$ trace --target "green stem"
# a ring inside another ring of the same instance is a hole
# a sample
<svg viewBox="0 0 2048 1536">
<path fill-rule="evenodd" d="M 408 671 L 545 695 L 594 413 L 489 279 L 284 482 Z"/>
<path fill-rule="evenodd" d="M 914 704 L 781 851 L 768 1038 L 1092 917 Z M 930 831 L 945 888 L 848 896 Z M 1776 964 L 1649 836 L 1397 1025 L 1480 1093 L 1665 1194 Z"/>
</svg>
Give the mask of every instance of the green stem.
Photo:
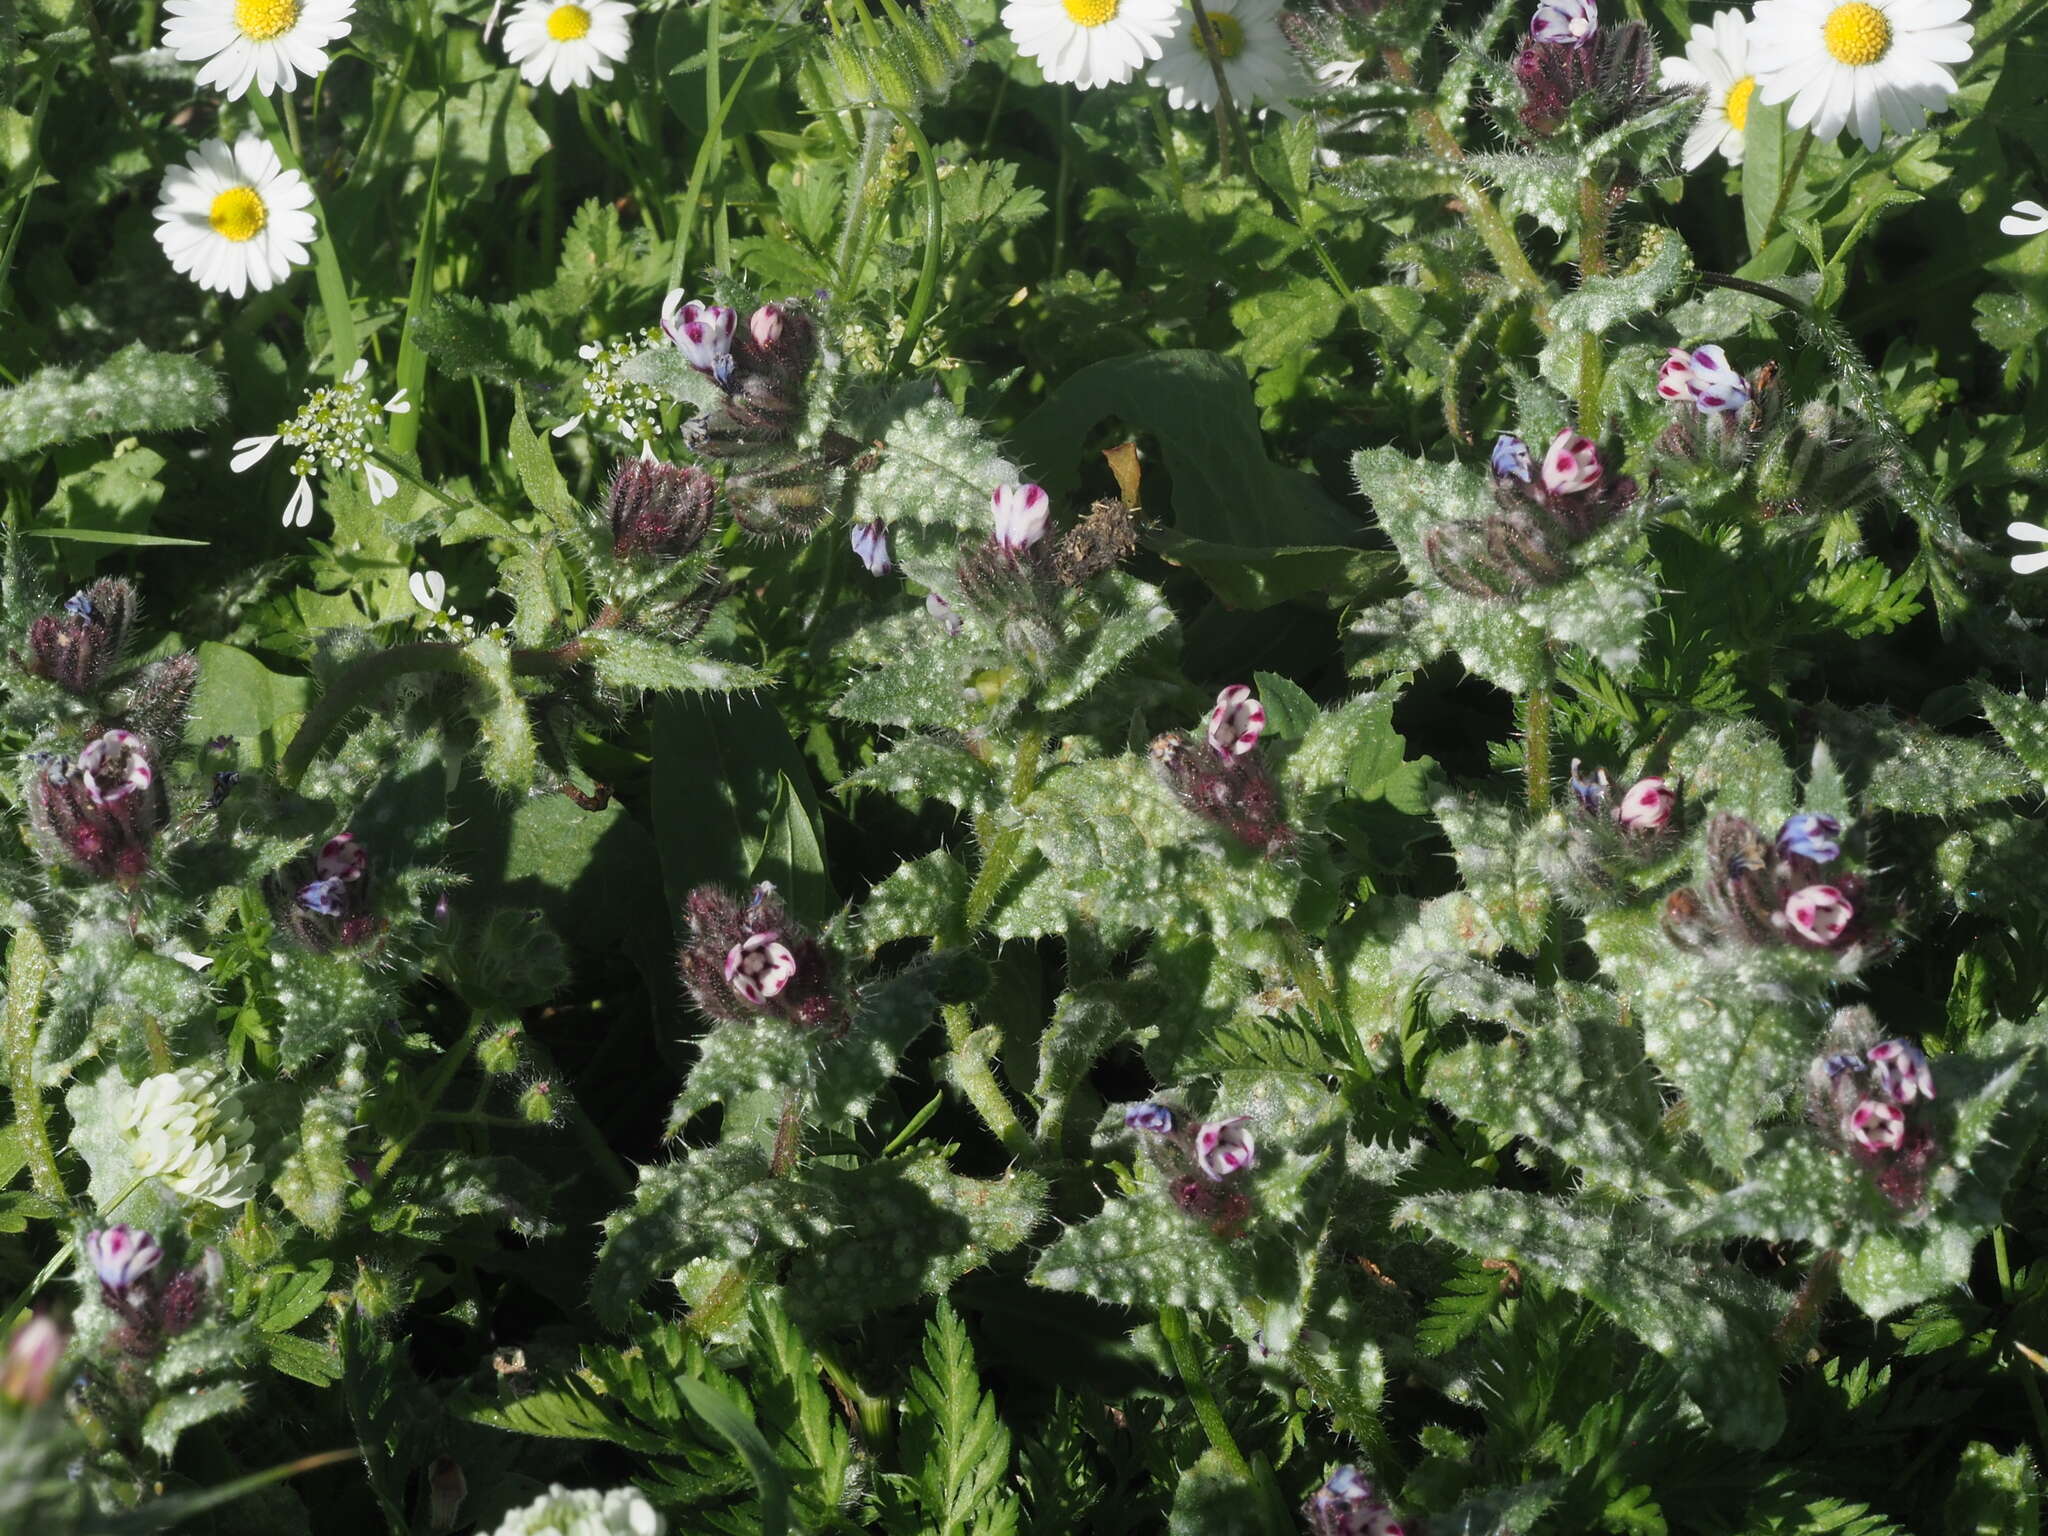
<svg viewBox="0 0 2048 1536">
<path fill-rule="evenodd" d="M 17 205 L 4 250 L 0 250 L 0 293 L 4 293 L 6 283 L 28 215 L 36 184 L 41 171 L 40 134 L 50 94 L 54 69 L 46 67 L 41 73 L 36 103 L 31 119 L 29 134 L 31 149 L 27 182 Z"/>
<path fill-rule="evenodd" d="M 481 1012 L 473 1014 L 461 1037 L 443 1056 L 419 1103 L 419 1118 L 413 1129 L 393 1142 L 382 1155 L 374 1170 L 374 1182 L 381 1182 L 392 1170 L 404 1152 L 425 1126 L 432 1121 L 437 1106 L 471 1051 L 486 1022 Z"/>
<path fill-rule="evenodd" d="M 904 333 L 890 364 L 891 372 L 903 372 L 908 366 L 928 312 L 935 287 L 942 246 L 942 199 L 934 153 L 927 137 L 913 120 L 904 117 L 897 119 L 918 152 L 925 192 L 925 247 L 922 266 L 909 313 L 904 321 Z"/>
<path fill-rule="evenodd" d="M 1769 242 L 1777 227 L 1793 188 L 1798 181 L 1814 140 L 1813 130 L 1810 126 L 1802 131 L 1801 140 L 1783 179 L 1757 245 L 1759 252 Z"/>
<path fill-rule="evenodd" d="M 1525 714 L 1525 759 L 1527 804 L 1532 819 L 1543 817 L 1549 811 L 1552 795 L 1551 762 L 1551 735 L 1553 704 L 1552 686 L 1546 656 L 1538 677 L 1527 695 Z"/>
<path fill-rule="evenodd" d="M 1159 1327 L 1184 1385 L 1190 1404 L 1210 1443 L 1238 1479 L 1248 1484 L 1252 1481 L 1251 1470 L 1236 1442 L 1204 1374 L 1191 1337 L 1185 1313 L 1179 1307 L 1167 1306 L 1159 1310 Z"/>
<path fill-rule="evenodd" d="M 428 494 L 450 511 L 461 511 L 467 509 L 472 503 L 455 500 L 426 480 L 403 461 L 395 458 L 380 450 L 372 449 L 370 455 L 378 464 L 392 471 L 395 475 Z M 418 415 L 417 408 L 413 414 Z"/>
<path fill-rule="evenodd" d="M 309 177 L 306 183 L 314 195 L 313 209 L 319 229 L 313 245 L 317 288 L 327 324 L 333 375 L 340 381 L 360 356 L 360 346 L 347 285 L 339 260 L 330 219 Z M 286 169 L 304 174 L 300 159 L 282 125 L 276 104 L 267 95 L 251 92 L 251 99 L 269 140 Z"/>
<path fill-rule="evenodd" d="M 722 155 L 724 124 L 769 40 L 775 37 L 789 7 L 785 7 L 785 13 L 777 16 L 774 24 L 760 29 L 738 75 L 718 103 L 694 161 L 688 186 L 676 211 L 676 234 L 667 287 L 673 289 L 682 285 L 687 263 L 696 210 L 706 178 L 715 158 Z"/>
<path fill-rule="evenodd" d="M 951 1067 L 954 1078 L 971 1103 L 1006 1151 L 1016 1158 L 1029 1158 L 1034 1146 L 993 1073 L 987 1053 L 973 1040 L 972 1018 L 965 1004 L 946 1004 L 941 1010 L 952 1052 Z"/>
<path fill-rule="evenodd" d="M 1071 178 L 1072 136 L 1070 120 L 1070 92 L 1064 89 L 1058 92 L 1059 112 L 1059 158 L 1057 164 L 1054 201 L 1054 224 L 1049 279 L 1056 280 L 1060 275 L 1064 261 L 1067 232 L 1067 207 Z"/>
<path fill-rule="evenodd" d="M 1233 174 L 1232 143 L 1246 147 L 1234 100 L 1222 62 L 1215 29 L 1202 0 L 1188 0 L 1193 12 L 1197 45 L 1208 61 L 1219 93 L 1215 114 L 1219 149 L 1219 172 L 1226 178 Z"/>
<path fill-rule="evenodd" d="M 1173 197 L 1177 204 L 1181 199 L 1184 191 L 1184 181 L 1177 151 L 1173 139 L 1173 129 L 1164 105 L 1157 94 L 1148 94 L 1148 103 L 1154 122 Z"/>
<path fill-rule="evenodd" d="M 878 109 L 867 112 L 863 133 L 861 153 L 853 179 L 849 183 L 847 212 L 834 253 L 835 295 L 843 298 L 852 292 L 855 260 L 868 217 L 868 196 L 877 179 L 888 138 L 889 114 Z"/>
<path fill-rule="evenodd" d="M 48 1131 L 45 1109 L 35 1071 L 35 1051 L 42 996 L 53 968 L 38 933 L 29 926 L 17 928 L 8 952 L 5 1012 L 5 1053 L 14 1120 L 36 1194 L 60 1204 L 70 1203 Z"/>
<path fill-rule="evenodd" d="M 2031 1360 L 2022 1360 L 2020 1372 L 2023 1393 L 2027 1397 L 2038 1440 L 2044 1453 L 2048 1453 L 2048 1405 L 2044 1403 L 2039 1385 L 2035 1380 Z M 2009 1308 L 2013 1301 L 2013 1285 L 2005 1230 L 2001 1222 L 1993 1231 L 1993 1251 L 2002 1300 Z"/>
</svg>

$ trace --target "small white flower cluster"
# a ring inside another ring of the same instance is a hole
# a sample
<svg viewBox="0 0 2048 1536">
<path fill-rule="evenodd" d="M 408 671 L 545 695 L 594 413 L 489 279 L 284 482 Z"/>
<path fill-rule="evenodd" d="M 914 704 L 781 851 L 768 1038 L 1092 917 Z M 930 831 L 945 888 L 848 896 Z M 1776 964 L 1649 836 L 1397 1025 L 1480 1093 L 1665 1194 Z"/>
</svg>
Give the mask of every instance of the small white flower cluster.
<svg viewBox="0 0 2048 1536">
<path fill-rule="evenodd" d="M 397 478 L 372 459 L 371 432 L 381 413 L 404 414 L 412 410 L 403 387 L 379 407 L 365 382 L 368 360 L 359 359 L 340 384 L 316 390 L 293 418 L 272 435 L 243 438 L 235 442 L 231 470 L 241 474 L 263 459 L 280 442 L 299 452 L 290 469 L 298 481 L 283 513 L 284 526 L 308 527 L 313 513 L 312 479 L 324 468 L 329 475 L 362 471 L 373 506 L 397 492 Z"/>
<path fill-rule="evenodd" d="M 1751 105 L 1789 104 L 1786 124 L 1830 141 L 1850 126 L 1867 150 L 1876 150 L 1885 131 L 1912 132 L 1923 126 L 1927 112 L 1942 110 L 1960 87 L 1950 68 L 1972 57 L 1969 0 L 1758 0 L 1750 19 L 1730 9 L 1693 28 L 1683 57 L 1662 60 L 1662 84 L 1701 90 L 1706 98 L 1702 116 L 1684 143 L 1683 165 L 1694 170 L 1718 150 L 1730 164 L 1741 164 Z"/>
<path fill-rule="evenodd" d="M 666 1520 L 643 1495 L 633 1488 L 571 1490 L 557 1483 L 536 1501 L 507 1514 L 492 1536 L 665 1536 Z"/>
<path fill-rule="evenodd" d="M 151 1076 L 135 1087 L 121 1107 L 120 1128 L 130 1145 L 137 1174 L 162 1181 L 181 1195 L 226 1208 L 237 1207 L 255 1196 L 260 1186 L 260 1171 L 251 1160 L 252 1129 L 230 1093 L 223 1092 L 214 1072 L 189 1068 Z"/>
<path fill-rule="evenodd" d="M 1220 99 L 1215 70 L 1219 65 L 1237 107 L 1262 103 L 1280 107 L 1309 89 L 1278 26 L 1282 0 L 1211 0 L 1203 6 L 1209 23 L 1205 35 L 1174 0 L 1009 0 L 1000 17 L 1020 53 L 1036 61 L 1047 82 L 1085 89 L 1128 82 L 1142 65 L 1147 84 L 1166 88 L 1171 107 L 1213 111 Z"/>
<path fill-rule="evenodd" d="M 660 416 L 661 397 L 649 387 L 623 376 L 624 365 L 665 340 L 658 326 L 643 331 L 580 347 L 579 354 L 589 365 L 583 384 L 584 408 L 551 430 L 551 435 L 559 439 L 574 431 L 587 417 L 650 453 L 652 439 L 662 436 Z"/>
</svg>

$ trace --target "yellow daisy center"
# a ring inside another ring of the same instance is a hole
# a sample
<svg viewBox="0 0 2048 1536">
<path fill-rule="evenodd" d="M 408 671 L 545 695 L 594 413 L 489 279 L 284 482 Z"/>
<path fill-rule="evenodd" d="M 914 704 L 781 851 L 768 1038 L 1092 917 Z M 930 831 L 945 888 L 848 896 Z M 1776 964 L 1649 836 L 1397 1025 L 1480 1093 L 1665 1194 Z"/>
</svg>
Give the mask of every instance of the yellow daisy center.
<svg viewBox="0 0 2048 1536">
<path fill-rule="evenodd" d="M 298 0 L 235 0 L 234 20 L 237 27 L 245 36 L 255 41 L 270 41 L 288 32 L 296 23 L 299 13 Z"/>
<path fill-rule="evenodd" d="M 1197 35 L 1196 44 L 1203 53 L 1221 60 L 1229 60 L 1243 52 L 1244 38 L 1242 26 L 1235 17 L 1226 13 L 1210 11 L 1207 16 L 1210 31 L 1213 36 L 1213 48 L 1208 38 Z"/>
<path fill-rule="evenodd" d="M 1756 83 L 1754 76 L 1745 76 L 1733 84 L 1726 99 L 1724 112 L 1729 125 L 1738 132 L 1745 131 Z"/>
<path fill-rule="evenodd" d="M 578 4 L 564 4 L 558 6 L 549 14 L 546 25 L 550 37 L 559 43 L 583 39 L 591 30 L 591 19 L 588 11 Z"/>
<path fill-rule="evenodd" d="M 1090 29 L 1101 26 L 1115 17 L 1119 7 L 1119 0 L 1062 0 L 1063 7 L 1067 15 L 1079 26 Z"/>
<path fill-rule="evenodd" d="M 214 198 L 209 210 L 208 223 L 217 234 L 234 243 L 244 243 L 251 239 L 263 229 L 267 222 L 267 210 L 261 197 L 251 187 L 239 186 L 224 190 Z"/>
<path fill-rule="evenodd" d="M 1823 38 L 1828 51 L 1835 60 L 1852 67 L 1866 67 L 1880 62 L 1889 53 L 1893 40 L 1892 26 L 1884 13 L 1864 0 L 1852 0 L 1832 10 L 1824 25 Z"/>
</svg>

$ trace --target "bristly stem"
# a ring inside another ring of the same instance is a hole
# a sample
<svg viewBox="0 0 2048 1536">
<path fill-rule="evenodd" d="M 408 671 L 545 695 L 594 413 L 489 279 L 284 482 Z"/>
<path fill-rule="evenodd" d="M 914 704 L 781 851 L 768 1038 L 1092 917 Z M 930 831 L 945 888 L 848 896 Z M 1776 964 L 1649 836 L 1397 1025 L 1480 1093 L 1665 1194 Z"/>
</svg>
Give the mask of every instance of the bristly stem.
<svg viewBox="0 0 2048 1536">
<path fill-rule="evenodd" d="M 945 1004 L 941 1011 L 951 1049 L 950 1068 L 957 1084 L 1009 1155 L 1021 1159 L 1030 1158 L 1035 1148 L 993 1073 L 988 1052 L 974 1038 L 971 1015 L 965 1004 Z"/>
<path fill-rule="evenodd" d="M 61 1205 L 70 1202 L 48 1132 L 43 1102 L 35 1071 L 35 1048 L 42 997 L 52 968 L 45 948 L 36 930 L 24 925 L 16 929 L 7 955 L 7 992 L 5 1004 L 5 1056 L 14 1120 L 36 1194 Z"/>
<path fill-rule="evenodd" d="M 2043 1452 L 2048 1454 L 2048 1409 L 2032 1371 L 2023 1367 L 2020 1372 L 2023 1393 L 2027 1398 L 2038 1441 Z M 2002 1301 L 2010 1308 L 2013 1301 L 2013 1283 L 2005 1229 L 2002 1223 L 1993 1229 L 1993 1252 Z M 2024 1362 L 2029 1366 L 2036 1363 L 2032 1357 Z"/>
<path fill-rule="evenodd" d="M 1209 1441 L 1237 1478 L 1248 1484 L 1252 1481 L 1251 1469 L 1235 1440 L 1203 1371 L 1190 1334 L 1185 1313 L 1179 1307 L 1168 1305 L 1159 1310 L 1159 1327 L 1184 1386 L 1191 1406 Z"/>
<path fill-rule="evenodd" d="M 1814 141 L 1813 127 L 1809 126 L 1802 130 L 1800 143 L 1782 181 L 1775 200 L 1757 243 L 1757 248 L 1760 252 L 1774 234 L 1789 200 L 1792 189 L 1798 180 Z"/>
<path fill-rule="evenodd" d="M 1578 196 L 1579 212 L 1578 250 L 1581 279 L 1607 276 L 1610 209 L 1607 192 L 1594 177 L 1589 176 L 1581 179 Z M 1597 437 L 1601 427 L 1600 399 L 1604 377 L 1604 355 L 1598 337 L 1589 331 L 1582 339 L 1577 395 L 1579 432 L 1589 437 Z"/>
<path fill-rule="evenodd" d="M 903 336 L 890 362 L 891 371 L 901 373 L 908 368 L 932 301 L 943 244 L 942 199 L 935 156 L 928 138 L 912 118 L 904 116 L 897 119 L 918 152 L 925 195 L 924 239 L 925 248 L 919 277 L 904 325 Z"/>
<path fill-rule="evenodd" d="M 310 177 L 304 177 L 312 194 L 317 231 L 313 246 L 316 280 L 321 307 L 328 324 L 332 369 L 335 379 L 342 380 L 361 353 L 347 284 L 340 265 L 330 218 Z M 304 175 L 299 156 L 285 130 L 276 105 L 267 95 L 251 91 L 251 100 L 269 140 L 285 169 Z"/>
<path fill-rule="evenodd" d="M 1828 1249 L 1817 1254 L 1790 1306 L 1773 1333 L 1773 1341 L 1780 1360 L 1789 1360 L 1816 1324 L 1821 1311 L 1835 1291 L 1839 1275 L 1841 1256 L 1836 1250 Z"/>
<path fill-rule="evenodd" d="M 1552 793 L 1551 760 L 1551 739 L 1553 696 L 1548 660 L 1545 655 L 1537 678 L 1526 695 L 1524 741 L 1527 806 L 1532 818 L 1540 818 L 1549 811 Z"/>
</svg>

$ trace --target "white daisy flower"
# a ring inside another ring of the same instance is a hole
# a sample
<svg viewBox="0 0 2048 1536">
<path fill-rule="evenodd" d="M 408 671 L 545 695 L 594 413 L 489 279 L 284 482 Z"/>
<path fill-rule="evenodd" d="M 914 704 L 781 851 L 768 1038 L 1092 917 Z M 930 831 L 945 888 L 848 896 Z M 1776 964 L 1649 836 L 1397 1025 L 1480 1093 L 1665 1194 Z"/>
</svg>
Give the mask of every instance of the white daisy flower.
<svg viewBox="0 0 2048 1536">
<path fill-rule="evenodd" d="M 1999 227 L 2001 233 L 2016 237 L 2029 237 L 2048 231 L 2048 208 L 2037 202 L 2024 200 L 2014 204 L 2009 214 L 2001 219 Z"/>
<path fill-rule="evenodd" d="M 167 0 L 163 44 L 181 61 L 207 60 L 197 76 L 198 86 L 219 88 L 229 100 L 240 99 L 254 82 L 261 94 L 295 90 L 300 74 L 317 78 L 329 65 L 327 47 L 349 34 L 355 0 Z"/>
<path fill-rule="evenodd" d="M 1972 55 L 1968 0 L 1757 0 L 1747 39 L 1761 100 L 1766 104 L 1791 103 L 1786 122 L 1792 128 L 1811 127 L 1820 138 L 1832 139 L 1850 125 L 1867 150 L 1876 150 L 1884 130 L 1911 131 L 1921 126 L 1926 112 L 1944 107 L 1959 85 L 1947 66 L 1967 61 Z"/>
<path fill-rule="evenodd" d="M 317 227 L 309 209 L 314 194 L 299 172 L 284 169 L 274 149 L 260 137 L 248 133 L 231 146 L 221 139 L 210 140 L 188 153 L 186 167 L 168 167 L 159 195 L 155 236 L 177 271 L 190 277 L 203 288 L 241 298 L 247 290 L 264 291 L 285 280 L 293 266 L 304 265 Z"/>
<path fill-rule="evenodd" d="M 396 415 L 412 410 L 404 387 L 377 407 L 364 380 L 369 363 L 359 358 L 340 384 L 315 391 L 295 416 L 270 435 L 243 438 L 234 442 L 230 470 L 241 474 L 262 460 L 280 442 L 300 451 L 291 471 L 299 478 L 282 516 L 285 527 L 309 526 L 315 506 L 311 482 L 324 464 L 330 474 L 361 470 L 373 506 L 397 493 L 397 477 L 373 460 L 370 433 L 380 412 Z"/>
<path fill-rule="evenodd" d="M 1683 57 L 1664 58 L 1660 64 L 1660 83 L 1667 88 L 1686 88 L 1705 92 L 1705 108 L 1685 141 L 1681 162 L 1687 172 L 1699 167 L 1718 150 L 1731 166 L 1743 163 L 1746 125 L 1757 82 L 1748 65 L 1747 23 L 1741 11 L 1732 8 L 1718 12 L 1710 24 L 1693 26 Z"/>
<path fill-rule="evenodd" d="M 1181 29 L 1185 17 L 1177 0 L 1009 0 L 1000 15 L 1020 54 L 1035 60 L 1048 83 L 1071 84 L 1082 90 L 1127 82 L 1144 62 L 1161 58 L 1163 42 Z"/>
<path fill-rule="evenodd" d="M 1305 93 L 1306 87 L 1295 67 L 1293 55 L 1277 25 L 1282 0 L 1205 0 L 1205 8 L 1215 41 L 1215 48 L 1236 105 L 1242 109 L 1258 102 L 1282 106 L 1293 96 Z M 1192 108 L 1214 111 L 1219 94 L 1207 47 L 1192 19 L 1164 45 L 1159 63 L 1146 73 L 1147 84 L 1167 87 L 1169 104 L 1175 109 Z"/>
<path fill-rule="evenodd" d="M 595 79 L 610 81 L 614 64 L 625 59 L 630 49 L 629 21 L 635 9 L 623 0 L 566 0 L 522 0 L 506 23 L 503 40 L 507 55 L 527 83 L 560 92 L 572 87 L 585 88 Z"/>
<path fill-rule="evenodd" d="M 2038 551 L 2009 557 L 2011 569 L 2018 575 L 2029 575 L 2048 567 L 2048 548 Z M 2007 535 L 2016 540 L 2048 545 L 2048 529 L 2036 524 L 2017 521 L 2008 524 Z"/>
</svg>

